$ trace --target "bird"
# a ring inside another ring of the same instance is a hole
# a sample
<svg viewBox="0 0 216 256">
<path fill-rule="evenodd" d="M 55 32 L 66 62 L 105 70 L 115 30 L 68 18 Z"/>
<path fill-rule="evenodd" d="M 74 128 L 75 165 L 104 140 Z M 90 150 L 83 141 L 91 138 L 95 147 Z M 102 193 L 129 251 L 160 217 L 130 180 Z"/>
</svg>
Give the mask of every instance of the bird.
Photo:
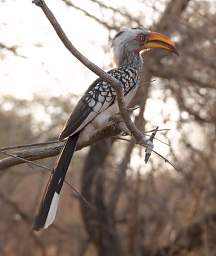
<svg viewBox="0 0 216 256">
<path fill-rule="evenodd" d="M 76 146 L 79 141 L 90 138 L 95 132 L 107 126 L 112 117 L 119 112 L 116 93 L 112 86 L 101 78 L 97 78 L 90 86 L 78 102 L 68 119 L 59 137 L 59 140 L 66 140 L 62 151 L 59 156 L 55 167 L 51 175 L 40 204 L 39 210 L 33 225 L 33 230 L 39 230 L 48 228 L 54 221 L 58 206 L 60 194 L 69 165 L 76 149 Z M 108 71 L 107 73 L 121 82 L 126 105 L 127 107 L 135 95 L 139 87 L 140 72 L 145 65 L 141 53 L 142 51 L 156 48 L 161 49 L 178 54 L 175 44 L 170 37 L 160 33 L 150 31 L 141 26 L 136 28 L 124 28 L 115 35 L 112 41 L 113 54 L 116 67 Z"/>
</svg>

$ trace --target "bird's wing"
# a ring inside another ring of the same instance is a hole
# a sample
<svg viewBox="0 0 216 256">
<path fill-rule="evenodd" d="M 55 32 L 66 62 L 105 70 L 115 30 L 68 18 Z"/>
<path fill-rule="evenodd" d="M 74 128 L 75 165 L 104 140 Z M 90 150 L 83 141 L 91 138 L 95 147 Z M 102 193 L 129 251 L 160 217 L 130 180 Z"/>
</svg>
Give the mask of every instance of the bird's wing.
<svg viewBox="0 0 216 256">
<path fill-rule="evenodd" d="M 62 133 L 60 134 L 59 139 L 62 140 L 65 138 L 74 134 L 82 129 L 95 118 L 98 114 L 102 112 L 107 108 L 114 102 L 115 98 L 115 92 L 108 83 L 104 82 L 103 80 L 99 78 L 99 79 L 95 80 L 80 100 L 71 114 L 63 129 Z"/>
<path fill-rule="evenodd" d="M 62 140 L 67 137 L 72 135 L 80 130 L 88 123 L 92 120 L 93 120 L 96 115 L 96 113 L 92 112 L 92 110 L 85 101 L 84 102 L 82 98 L 80 100 L 71 114 L 64 127 L 59 137 L 60 140 Z"/>
<path fill-rule="evenodd" d="M 99 77 L 98 79 L 94 81 L 80 100 L 66 123 L 64 128 L 59 138 L 61 140 L 70 136 L 74 134 L 82 129 L 89 123 L 100 113 L 104 111 L 108 108 L 115 102 L 116 94 L 115 90 L 110 86 L 110 84 L 104 81 Z M 134 69 L 130 68 L 116 68 L 118 69 L 113 69 L 107 72 L 111 75 L 122 82 L 123 88 L 126 96 L 135 85 L 137 80 L 137 73 Z"/>
</svg>

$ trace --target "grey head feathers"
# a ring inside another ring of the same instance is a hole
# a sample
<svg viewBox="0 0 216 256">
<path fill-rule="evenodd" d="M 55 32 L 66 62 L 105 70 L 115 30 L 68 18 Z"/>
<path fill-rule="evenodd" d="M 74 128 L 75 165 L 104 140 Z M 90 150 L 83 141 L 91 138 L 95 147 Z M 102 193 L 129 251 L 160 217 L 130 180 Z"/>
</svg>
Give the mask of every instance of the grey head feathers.
<svg viewBox="0 0 216 256">
<path fill-rule="evenodd" d="M 114 58 L 115 63 L 118 65 L 122 62 L 122 59 L 124 55 L 131 52 L 135 49 L 139 47 L 138 42 L 139 41 L 135 40 L 137 35 L 141 33 L 146 34 L 150 33 L 150 31 L 142 27 L 138 27 L 134 28 L 124 28 L 119 32 L 116 34 L 112 41 L 113 52 Z"/>
</svg>

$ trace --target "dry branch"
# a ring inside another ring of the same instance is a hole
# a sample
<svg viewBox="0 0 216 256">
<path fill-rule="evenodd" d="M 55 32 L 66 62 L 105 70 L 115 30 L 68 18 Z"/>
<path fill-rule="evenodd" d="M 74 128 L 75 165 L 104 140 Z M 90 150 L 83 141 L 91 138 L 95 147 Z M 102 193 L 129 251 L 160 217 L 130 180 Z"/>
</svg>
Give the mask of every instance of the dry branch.
<svg viewBox="0 0 216 256">
<path fill-rule="evenodd" d="M 17 158 L 11 156 L 0 160 L 0 170 L 4 170 L 10 167 L 21 164 L 25 162 L 23 159 L 31 160 L 32 161 L 46 158 L 58 155 L 60 151 L 63 146 L 63 142 L 52 142 L 48 143 L 43 143 L 24 145 L 17 146 L 17 148 L 13 147 L 5 147 L 1 149 L 0 150 L 0 154 L 2 151 L 2 154 L 7 151 L 11 149 L 13 149 L 13 155 L 14 155 L 20 158 Z M 95 143 L 102 139 L 104 139 L 118 134 L 122 131 L 115 125 L 111 125 L 107 127 L 96 133 L 87 141 L 81 141 L 79 142 L 76 150 L 80 150 L 85 147 L 86 147 Z"/>
</svg>

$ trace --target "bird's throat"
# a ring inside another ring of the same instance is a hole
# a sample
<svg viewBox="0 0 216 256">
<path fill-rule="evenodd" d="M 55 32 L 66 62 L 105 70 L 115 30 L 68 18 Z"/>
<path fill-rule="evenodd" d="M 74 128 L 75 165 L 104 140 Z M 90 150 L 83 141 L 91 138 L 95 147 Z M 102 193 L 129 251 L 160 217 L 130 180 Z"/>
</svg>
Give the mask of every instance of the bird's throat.
<svg viewBox="0 0 216 256">
<path fill-rule="evenodd" d="M 140 65 L 141 67 L 142 61 L 141 57 L 138 51 L 125 51 L 123 55 L 124 57 L 123 56 L 120 64 L 119 62 L 120 66 L 128 66 L 132 67 L 136 69 L 139 69 Z"/>
</svg>

